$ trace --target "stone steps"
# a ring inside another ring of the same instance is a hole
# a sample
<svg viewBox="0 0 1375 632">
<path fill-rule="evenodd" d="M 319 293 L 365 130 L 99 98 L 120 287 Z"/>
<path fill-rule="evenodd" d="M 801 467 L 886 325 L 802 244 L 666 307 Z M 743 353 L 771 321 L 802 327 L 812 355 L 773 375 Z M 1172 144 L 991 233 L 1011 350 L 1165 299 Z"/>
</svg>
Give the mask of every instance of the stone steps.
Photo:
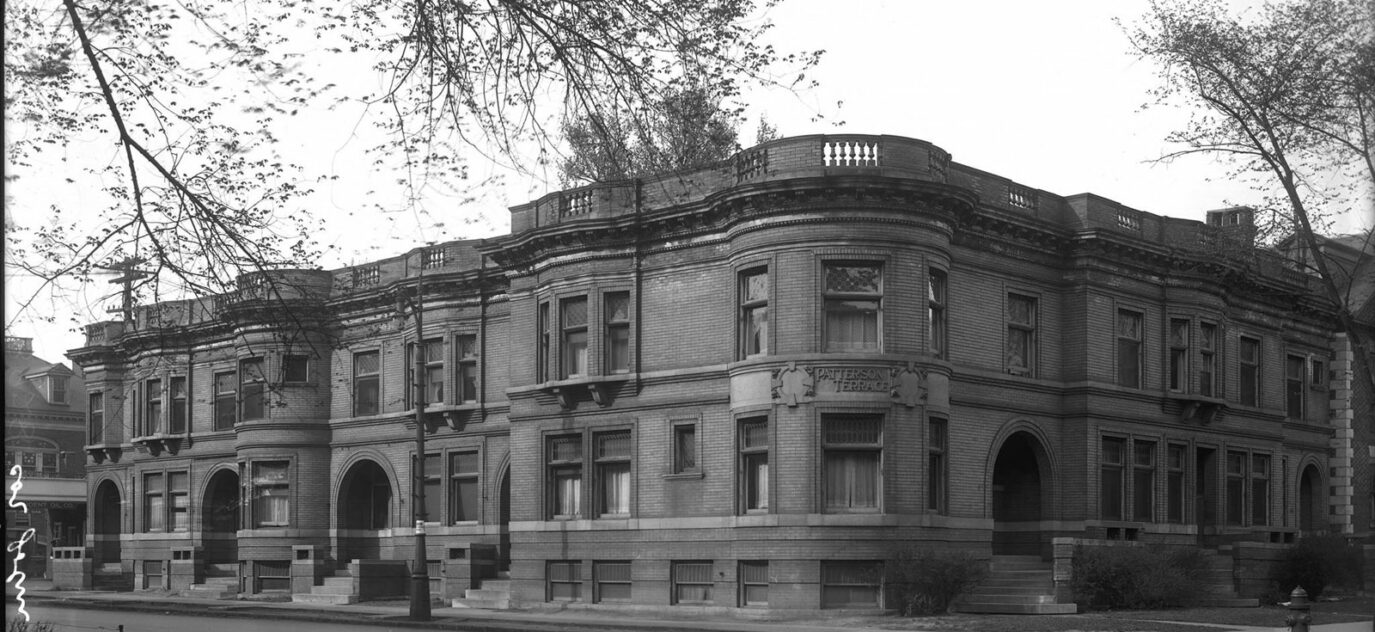
<svg viewBox="0 0 1375 632">
<path fill-rule="evenodd" d="M 292 595 L 292 602 L 297 603 L 328 605 L 344 605 L 356 603 L 360 600 L 354 592 L 353 576 L 336 573 L 336 575 L 322 578 L 322 583 L 312 587 L 310 594 L 296 593 Z"/>
<path fill-rule="evenodd" d="M 465 597 L 452 599 L 452 607 L 457 608 L 488 609 L 504 610 L 510 608 L 510 596 L 511 582 L 508 571 L 498 571 L 496 579 L 485 579 L 481 581 L 479 589 L 465 589 Z"/>
<path fill-rule="evenodd" d="M 960 597 L 954 606 L 956 611 L 968 613 L 1010 614 L 1071 614 L 1077 612 L 1076 604 L 1056 604 L 1051 564 L 1042 560 L 1037 556 L 994 556 L 990 562 L 990 571 L 986 579 L 968 593 Z"/>
</svg>

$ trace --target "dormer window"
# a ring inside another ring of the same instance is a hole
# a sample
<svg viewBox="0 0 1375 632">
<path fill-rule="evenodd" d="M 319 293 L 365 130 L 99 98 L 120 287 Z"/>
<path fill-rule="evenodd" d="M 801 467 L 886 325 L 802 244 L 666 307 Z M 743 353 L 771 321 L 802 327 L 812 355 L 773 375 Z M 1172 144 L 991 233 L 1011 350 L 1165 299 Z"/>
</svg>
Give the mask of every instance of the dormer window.
<svg viewBox="0 0 1375 632">
<path fill-rule="evenodd" d="M 65 376 L 48 376 L 49 387 L 48 391 L 49 397 L 49 403 L 56 404 L 67 404 L 67 390 L 68 378 Z"/>
</svg>

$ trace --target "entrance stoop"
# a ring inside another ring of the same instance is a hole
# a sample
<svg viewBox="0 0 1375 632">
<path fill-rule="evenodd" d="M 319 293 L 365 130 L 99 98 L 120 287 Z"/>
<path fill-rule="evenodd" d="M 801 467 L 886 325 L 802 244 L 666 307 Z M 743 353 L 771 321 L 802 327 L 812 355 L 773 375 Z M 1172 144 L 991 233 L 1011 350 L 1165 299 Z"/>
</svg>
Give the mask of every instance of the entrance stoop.
<svg viewBox="0 0 1375 632">
<path fill-rule="evenodd" d="M 479 589 L 466 589 L 464 597 L 452 599 L 452 607 L 457 608 L 491 609 L 500 610 L 510 609 L 510 593 L 511 583 L 509 571 L 498 571 L 495 579 L 482 579 Z"/>
<path fill-rule="evenodd" d="M 1077 606 L 1072 603 L 1064 604 L 1056 602 L 1051 564 L 1034 555 L 994 555 L 990 562 L 990 571 L 987 578 L 967 594 L 959 598 L 954 606 L 954 610 L 965 613 L 1002 614 L 1072 614 L 1077 612 Z"/>
<path fill-rule="evenodd" d="M 1234 576 L 1234 562 L 1231 545 L 1225 545 L 1218 548 L 1216 553 L 1206 556 L 1207 562 L 1202 578 L 1202 594 L 1195 604 L 1201 607 L 1259 607 L 1259 601 L 1255 598 L 1241 598 L 1236 594 Z"/>
<path fill-rule="evenodd" d="M 346 572 L 338 572 L 333 576 L 322 578 L 322 585 L 312 586 L 310 594 L 298 593 L 292 595 L 292 601 L 298 603 L 343 605 L 356 603 L 360 600 L 354 592 L 354 578 Z"/>
</svg>

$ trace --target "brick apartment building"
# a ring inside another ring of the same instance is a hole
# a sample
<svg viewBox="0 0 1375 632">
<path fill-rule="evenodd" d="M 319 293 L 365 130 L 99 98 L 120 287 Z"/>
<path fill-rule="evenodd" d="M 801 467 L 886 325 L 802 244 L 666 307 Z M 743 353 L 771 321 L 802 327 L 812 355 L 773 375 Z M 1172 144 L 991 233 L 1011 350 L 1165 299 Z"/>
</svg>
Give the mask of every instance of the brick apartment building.
<svg viewBox="0 0 1375 632">
<path fill-rule="evenodd" d="M 957 163 L 930 142 L 891 136 L 807 136 L 770 141 L 710 169 L 566 190 L 511 209 L 511 234 L 495 239 L 451 242 L 340 271 L 283 271 L 245 277 L 233 295 L 140 308 L 133 321 L 92 324 L 86 346 L 69 353 L 87 372 L 91 571 L 139 588 L 176 587 L 177 562 L 197 558 L 196 580 L 229 575 L 243 592 L 308 591 L 353 559 L 353 575 L 411 558 L 413 499 L 424 495 L 431 576 L 441 583 L 452 561 L 491 555 L 516 602 L 798 608 L 882 606 L 878 567 L 898 547 L 916 543 L 994 555 L 1050 555 L 1055 536 L 1211 546 L 1238 541 L 1284 543 L 1311 532 L 1369 533 L 1370 509 L 1351 510 L 1372 482 L 1349 475 L 1366 445 L 1334 450 L 1337 439 L 1368 442 L 1370 433 L 1342 435 L 1331 420 L 1334 324 L 1307 278 L 1274 253 L 1253 248 L 1250 210 L 1221 209 L 1207 223 L 1156 216 L 1089 193 L 1062 197 Z M 429 432 L 422 476 L 411 476 L 416 447 L 410 374 L 420 353 Z M 423 295 L 423 334 L 415 336 L 416 294 Z"/>
<path fill-rule="evenodd" d="M 23 546 L 24 559 L 17 566 L 29 578 L 48 577 L 48 560 L 52 547 L 83 545 L 86 531 L 86 492 L 83 449 L 86 423 L 83 380 L 65 365 L 46 361 L 33 355 L 32 338 L 5 336 L 5 452 L 6 544 L 11 545 L 23 541 L 25 532 L 32 528 L 32 535 Z M 18 477 L 10 472 L 17 464 L 22 473 Z"/>
</svg>

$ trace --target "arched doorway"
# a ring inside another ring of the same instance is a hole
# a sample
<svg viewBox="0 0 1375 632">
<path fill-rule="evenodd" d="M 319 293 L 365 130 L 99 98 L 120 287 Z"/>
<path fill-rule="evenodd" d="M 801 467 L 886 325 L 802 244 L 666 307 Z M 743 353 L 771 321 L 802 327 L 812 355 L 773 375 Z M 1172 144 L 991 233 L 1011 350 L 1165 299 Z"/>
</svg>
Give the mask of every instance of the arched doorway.
<svg viewBox="0 0 1375 632">
<path fill-rule="evenodd" d="M 1041 555 L 1043 507 L 1049 506 L 1044 497 L 1050 487 L 1050 483 L 1044 448 L 1036 437 L 1025 431 L 1019 431 L 1008 437 L 999 449 L 993 468 L 991 495 L 991 512 L 994 522 L 993 553 L 999 555 Z"/>
<path fill-rule="evenodd" d="M 352 466 L 346 474 L 340 489 L 337 520 L 339 525 L 338 562 L 343 567 L 352 559 L 380 559 L 380 530 L 391 528 L 392 502 L 392 486 L 386 473 L 375 461 L 363 460 Z"/>
<path fill-rule="evenodd" d="M 93 555 L 97 564 L 121 562 L 122 554 L 120 539 L 122 518 L 122 504 L 119 490 L 113 481 L 107 480 L 98 485 L 94 498 L 93 524 L 94 528 Z"/>
<path fill-rule="evenodd" d="M 499 501 L 500 505 L 498 509 L 499 521 L 499 530 L 498 570 L 509 570 L 511 541 L 509 532 L 510 512 L 510 470 L 509 466 L 502 471 L 499 484 Z"/>
<path fill-rule="evenodd" d="M 1299 483 L 1299 504 L 1298 509 L 1300 530 L 1305 533 L 1313 533 L 1325 529 L 1321 474 L 1316 466 L 1310 464 L 1303 469 Z"/>
<path fill-rule="evenodd" d="M 210 564 L 237 564 L 237 533 L 240 523 L 240 498 L 239 477 L 235 471 L 228 469 L 221 469 L 212 476 L 206 488 L 202 508 L 202 544 L 206 562 Z"/>
</svg>

